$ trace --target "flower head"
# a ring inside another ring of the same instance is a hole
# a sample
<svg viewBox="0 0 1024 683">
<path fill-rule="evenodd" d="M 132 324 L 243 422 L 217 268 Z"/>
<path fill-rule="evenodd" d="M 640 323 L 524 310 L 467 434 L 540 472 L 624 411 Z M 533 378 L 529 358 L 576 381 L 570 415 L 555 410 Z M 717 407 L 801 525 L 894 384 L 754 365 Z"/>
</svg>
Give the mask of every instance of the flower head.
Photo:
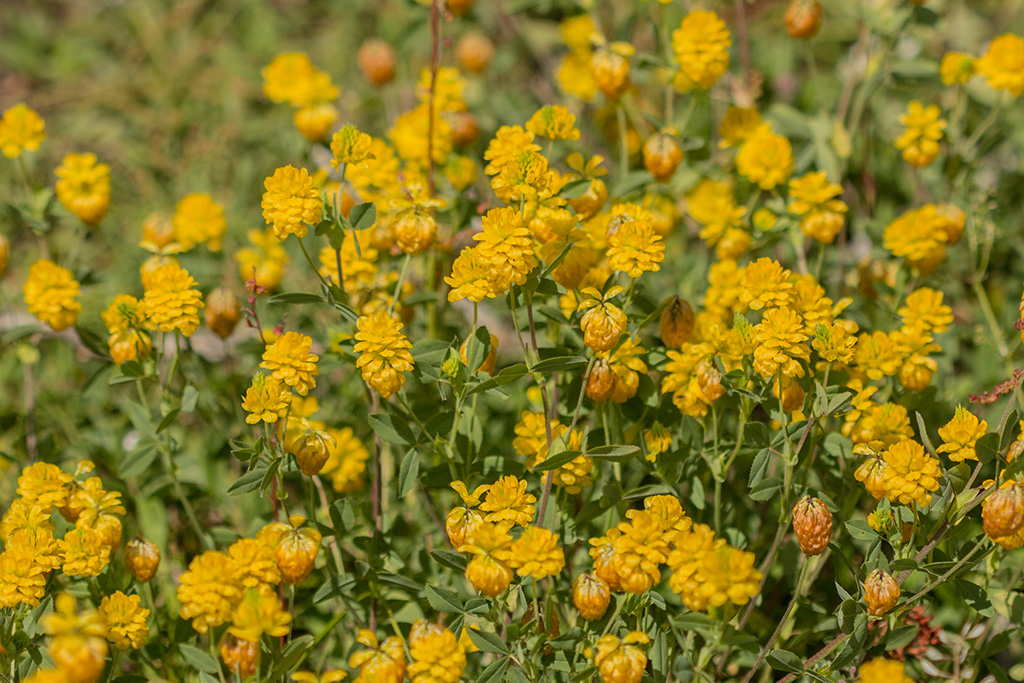
<svg viewBox="0 0 1024 683">
<path fill-rule="evenodd" d="M 122 591 L 118 591 L 113 594 L 103 598 L 98 611 L 106 626 L 106 638 L 122 651 L 129 648 L 138 649 L 142 647 L 149 635 L 148 618 L 151 610 L 141 607 L 141 599 L 139 595 L 125 595 Z"/>
<path fill-rule="evenodd" d="M 708 90 L 729 67 L 729 48 L 731 44 L 731 36 L 725 24 L 713 11 L 695 11 L 687 14 L 672 35 L 672 45 L 675 59 L 681 70 L 677 80 L 677 86 L 684 90 L 701 89 Z"/>
<path fill-rule="evenodd" d="M 374 313 L 360 317 L 357 322 L 356 342 L 354 352 L 360 354 L 357 363 L 364 381 L 386 399 L 401 389 L 405 382 L 405 373 L 413 369 L 414 362 L 409 350 L 412 346 L 402 331 L 403 323 L 396 317 L 389 314 L 383 309 Z"/>
<path fill-rule="evenodd" d="M 211 251 L 219 251 L 227 225 L 222 206 L 205 193 L 193 193 L 185 196 L 178 202 L 172 222 L 176 240 L 183 250 L 187 251 L 198 244 L 206 244 Z"/>
<path fill-rule="evenodd" d="M 74 278 L 71 272 L 51 261 L 43 259 L 33 263 L 29 270 L 28 277 L 23 287 L 24 299 L 29 312 L 56 331 L 61 331 L 75 324 L 82 307 L 78 300 L 81 294 L 79 284 Z"/>
<path fill-rule="evenodd" d="M 937 452 L 948 454 L 951 461 L 960 462 L 966 459 L 973 460 L 978 459 L 975 449 L 976 441 L 985 435 L 988 426 L 986 421 L 980 420 L 971 412 L 958 405 L 953 418 L 944 426 L 940 428 L 938 432 L 944 443 L 937 448 Z"/>
<path fill-rule="evenodd" d="M 465 652 L 457 637 L 448 629 L 419 619 L 413 626 L 409 638 L 409 648 L 412 660 L 408 667 L 408 673 L 411 683 L 455 683 L 461 678 L 466 666 L 466 657 Z"/>
<path fill-rule="evenodd" d="M 736 157 L 736 166 L 738 173 L 757 185 L 763 190 L 770 190 L 787 181 L 792 173 L 794 162 L 791 145 L 788 139 L 773 132 L 767 124 L 763 124 L 751 134 L 740 147 Z"/>
<path fill-rule="evenodd" d="M 19 103 L 5 111 L 0 119 L 0 151 L 6 158 L 15 158 L 20 156 L 23 151 L 33 151 L 38 150 L 41 144 L 46 138 L 43 119 L 32 109 L 23 103 Z"/>
<path fill-rule="evenodd" d="M 341 165 L 358 163 L 375 158 L 370 150 L 372 141 L 369 135 L 359 130 L 354 125 L 346 125 L 334 134 L 331 141 L 330 148 L 334 155 L 331 164 L 335 169 Z"/>
<path fill-rule="evenodd" d="M 271 371 L 273 377 L 296 391 L 299 395 L 304 396 L 316 385 L 316 377 L 320 375 L 316 364 L 320 357 L 311 352 L 312 340 L 309 336 L 293 331 L 288 331 L 282 335 L 264 350 L 260 367 Z"/>
<path fill-rule="evenodd" d="M 579 140 L 580 132 L 575 126 L 576 117 L 564 106 L 556 105 L 545 105 L 536 111 L 526 123 L 526 129 L 536 135 L 553 140 Z"/>
<path fill-rule="evenodd" d="M 179 265 L 171 263 L 159 267 L 151 273 L 145 284 L 145 293 L 142 304 L 147 314 L 146 327 L 164 332 L 179 332 L 186 337 L 191 337 L 199 327 L 200 322 L 199 311 L 205 307 L 200 291 L 195 288 L 196 282 L 186 270 Z"/>
<path fill-rule="evenodd" d="M 277 169 L 264 183 L 265 190 L 261 204 L 264 218 L 272 228 L 275 235 L 279 240 L 283 240 L 290 234 L 295 234 L 299 239 L 307 234 L 309 225 L 316 225 L 321 221 L 323 206 L 319 190 L 313 184 L 312 178 L 304 168 L 297 169 L 291 165 Z"/>
<path fill-rule="evenodd" d="M 87 225 L 93 226 L 98 224 L 105 216 L 110 203 L 110 170 L 107 164 L 99 163 L 95 153 L 80 154 L 72 153 L 65 156 L 60 167 L 54 171 L 58 179 L 55 186 L 57 196 L 62 205 Z"/>
<path fill-rule="evenodd" d="M 974 62 L 976 71 L 985 78 L 991 88 L 1009 91 L 1015 97 L 1019 97 L 1024 91 L 1024 39 L 1014 34 L 1004 34 L 992 40 L 984 54 Z"/>
<path fill-rule="evenodd" d="M 532 526 L 527 526 L 519 538 L 514 541 L 511 547 L 511 555 L 509 563 L 520 577 L 530 576 L 537 580 L 560 573 L 565 565 L 565 558 L 563 549 L 559 545 L 557 536 L 552 532 L 542 527 Z"/>
<path fill-rule="evenodd" d="M 926 107 L 918 101 L 912 101 L 908 106 L 907 113 L 900 117 L 900 122 L 904 125 L 906 130 L 895 142 L 896 149 L 901 150 L 905 162 L 918 167 L 929 165 L 937 157 L 940 150 L 939 141 L 948 122 L 940 118 L 941 111 L 937 105 L 930 105 Z"/>
<path fill-rule="evenodd" d="M 912 440 L 908 439 L 892 444 L 884 454 L 885 463 L 889 466 L 888 476 L 884 483 L 886 497 L 891 501 L 909 505 L 913 503 L 926 508 L 931 502 L 931 492 L 937 491 L 942 474 L 939 461 L 927 454 L 922 445 Z"/>
</svg>

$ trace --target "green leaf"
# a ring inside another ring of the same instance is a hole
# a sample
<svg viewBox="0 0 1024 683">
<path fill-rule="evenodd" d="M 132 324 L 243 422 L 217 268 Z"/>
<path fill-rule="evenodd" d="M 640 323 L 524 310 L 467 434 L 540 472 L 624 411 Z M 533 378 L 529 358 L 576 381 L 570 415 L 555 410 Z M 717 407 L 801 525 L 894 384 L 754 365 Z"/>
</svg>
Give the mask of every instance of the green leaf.
<svg viewBox="0 0 1024 683">
<path fill-rule="evenodd" d="M 407 446 L 413 445 L 416 440 L 408 424 L 402 421 L 396 421 L 389 415 L 385 413 L 379 413 L 368 416 L 368 422 L 371 427 L 383 441 L 393 444 Z"/>
<path fill-rule="evenodd" d="M 376 221 L 376 209 L 374 203 L 370 202 L 366 202 L 353 206 L 350 211 L 348 218 L 354 229 L 359 230 L 365 230 L 373 227 Z"/>
<path fill-rule="evenodd" d="M 532 371 L 543 374 L 549 373 L 557 371 L 568 370 L 587 364 L 588 360 L 582 356 L 561 356 L 542 360 L 532 367 Z"/>
<path fill-rule="evenodd" d="M 359 318 L 359 314 L 349 306 L 339 302 L 335 302 L 334 307 L 340 312 L 343 317 L 353 324 L 357 322 Z"/>
<path fill-rule="evenodd" d="M 876 538 L 877 534 L 871 527 L 866 520 L 852 520 L 845 523 L 846 528 L 852 537 L 857 540 L 867 540 Z"/>
<path fill-rule="evenodd" d="M 918 425 L 919 435 L 926 449 L 932 457 L 938 458 L 938 455 L 932 443 L 928 434 L 926 425 L 920 412 L 915 412 L 916 420 Z"/>
<path fill-rule="evenodd" d="M 179 408 L 174 408 L 165 415 L 157 427 L 155 432 L 161 433 L 171 425 L 180 412 Z"/>
<path fill-rule="evenodd" d="M 215 674 L 219 672 L 219 667 L 216 661 L 207 653 L 193 646 L 182 643 L 177 646 L 182 656 L 188 664 L 200 671 L 211 674 Z"/>
<path fill-rule="evenodd" d="M 797 655 L 789 651 L 778 649 L 774 649 L 767 655 L 766 660 L 770 666 L 774 669 L 791 673 L 798 674 L 803 672 L 803 660 Z"/>
<path fill-rule="evenodd" d="M 136 429 L 151 437 L 155 440 L 156 436 L 156 431 L 150 417 L 148 410 L 136 402 L 126 400 L 121 402 L 121 408 L 126 414 Z"/>
<path fill-rule="evenodd" d="M 564 450 L 559 453 L 548 458 L 531 469 L 532 471 L 539 472 L 544 472 L 558 468 L 574 460 L 581 455 L 581 452 L 576 450 Z"/>
<path fill-rule="evenodd" d="M 767 426 L 763 423 L 755 421 L 748 421 L 743 426 L 743 434 L 744 442 L 754 447 L 761 448 L 767 447 L 770 443 L 770 434 Z"/>
<path fill-rule="evenodd" d="M 398 494 L 399 498 L 403 498 L 409 494 L 417 482 L 419 472 L 420 460 L 418 451 L 410 448 L 401 461 L 398 480 Z"/>
<path fill-rule="evenodd" d="M 350 532 L 356 527 L 356 518 L 350 502 L 344 499 L 335 502 L 330 508 L 329 513 L 335 533 L 340 534 L 346 532 Z"/>
<path fill-rule="evenodd" d="M 478 678 L 478 683 L 498 683 L 503 680 L 505 674 L 510 665 L 510 658 L 504 657 L 493 661 L 488 667 L 483 670 Z M 472 637 L 473 629 L 468 629 L 471 639 Z"/>
<path fill-rule="evenodd" d="M 975 449 L 979 460 L 983 463 L 987 464 L 996 460 L 999 455 L 999 435 L 995 433 L 988 433 L 977 440 Z"/>
<path fill-rule="evenodd" d="M 425 590 L 426 597 L 432 608 L 440 612 L 453 613 L 463 613 L 463 603 L 456 593 L 446 588 L 438 586 L 428 585 Z"/>
<path fill-rule="evenodd" d="M 450 568 L 459 572 L 465 572 L 468 561 L 465 557 L 455 552 L 447 550 L 436 550 L 431 552 L 431 555 L 438 563 Z"/>
<path fill-rule="evenodd" d="M 145 439 L 140 441 L 122 462 L 119 471 L 122 478 L 129 478 L 137 476 L 147 470 L 156 458 L 158 453 L 157 445 L 153 440 Z"/>
<path fill-rule="evenodd" d="M 485 327 L 481 326 L 475 330 L 473 334 L 468 340 L 466 346 L 466 365 L 472 372 L 476 372 L 484 361 L 490 351 L 491 346 L 489 333 Z"/>
<path fill-rule="evenodd" d="M 775 496 L 781 491 L 783 484 L 782 478 L 777 476 L 772 476 L 762 480 L 750 490 L 749 496 L 752 500 L 759 501 L 769 500 Z"/>
<path fill-rule="evenodd" d="M 480 651 L 506 655 L 510 653 L 507 644 L 497 634 L 475 629 L 467 628 L 466 632 L 474 644 Z"/>
<path fill-rule="evenodd" d="M 753 460 L 748 481 L 748 487 L 752 488 L 761 482 L 767 474 L 771 451 L 766 447 L 760 450 Z"/>
<path fill-rule="evenodd" d="M 570 181 L 563 186 L 558 194 L 566 199 L 571 200 L 581 197 L 589 190 L 592 180 L 587 178 Z"/>
<path fill-rule="evenodd" d="M 227 491 L 228 495 L 239 495 L 259 489 L 267 469 L 258 466 L 242 475 Z"/>
<path fill-rule="evenodd" d="M 502 386 L 509 384 L 530 373 L 526 365 L 522 363 L 517 363 L 503 369 L 496 375 L 475 386 L 467 392 L 467 395 L 472 395 L 483 392 Z"/>
<path fill-rule="evenodd" d="M 196 408 L 199 396 L 199 393 L 195 386 L 188 384 L 183 391 L 181 401 L 181 408 L 182 412 L 189 414 L 193 412 Z"/>
<path fill-rule="evenodd" d="M 355 578 L 334 575 L 328 578 L 315 593 L 312 599 L 313 604 L 317 604 L 336 594 L 341 593 L 355 583 Z"/>
<path fill-rule="evenodd" d="M 624 462 L 633 458 L 640 453 L 640 448 L 632 445 L 603 445 L 587 451 L 586 456 L 601 458 L 616 462 Z"/>
<path fill-rule="evenodd" d="M 307 649 L 313 644 L 314 637 L 308 634 L 293 639 L 284 649 L 279 660 L 267 680 L 277 680 L 294 669 L 305 658 Z"/>
<path fill-rule="evenodd" d="M 268 299 L 268 303 L 272 305 L 312 304 L 315 303 L 326 303 L 325 299 L 321 296 L 309 293 L 292 292 L 290 293 L 280 293 L 272 296 Z"/>
</svg>

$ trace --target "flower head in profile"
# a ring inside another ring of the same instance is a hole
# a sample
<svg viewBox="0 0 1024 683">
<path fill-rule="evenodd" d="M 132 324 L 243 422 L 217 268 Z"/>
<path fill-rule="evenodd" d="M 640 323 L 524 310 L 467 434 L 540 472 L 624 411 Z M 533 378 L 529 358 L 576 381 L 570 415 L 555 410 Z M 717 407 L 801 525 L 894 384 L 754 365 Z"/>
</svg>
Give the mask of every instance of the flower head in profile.
<svg viewBox="0 0 1024 683">
<path fill-rule="evenodd" d="M 319 375 L 317 364 L 319 357 L 311 352 L 312 340 L 309 336 L 293 331 L 287 331 L 264 350 L 261 367 L 270 371 L 274 377 L 284 384 L 292 388 L 301 396 L 305 396 L 316 384 L 316 379 Z"/>
</svg>

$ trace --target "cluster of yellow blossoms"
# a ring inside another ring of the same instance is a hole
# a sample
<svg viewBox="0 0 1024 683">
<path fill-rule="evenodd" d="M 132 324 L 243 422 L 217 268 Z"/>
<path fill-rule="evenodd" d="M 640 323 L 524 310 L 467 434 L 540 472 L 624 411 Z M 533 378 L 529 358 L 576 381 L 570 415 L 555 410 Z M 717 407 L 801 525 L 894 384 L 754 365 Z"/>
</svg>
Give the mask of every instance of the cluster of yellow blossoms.
<svg viewBox="0 0 1024 683">
<path fill-rule="evenodd" d="M 50 574 L 58 570 L 69 580 L 91 580 L 103 573 L 121 544 L 122 518 L 126 511 L 117 492 L 105 491 L 99 477 L 85 476 L 93 470 L 92 462 L 82 461 L 73 475 L 52 464 L 40 462 L 25 467 L 17 479 L 17 496 L 0 521 L 0 537 L 4 548 L 0 556 L 0 606 L 11 608 L 23 605 L 35 607 L 44 599 Z M 42 675 L 68 683 L 93 683 L 99 680 L 107 664 L 108 642 L 120 649 L 141 648 L 148 639 L 150 610 L 142 607 L 140 596 L 117 591 L 102 597 L 97 610 L 77 611 L 74 598 L 67 594 L 57 595 L 53 612 L 43 617 L 42 626 L 49 637 L 47 647 L 55 668 Z M 71 527 L 57 538 L 53 516 L 57 512 Z M 132 566 L 134 554 L 135 540 L 125 548 L 126 562 Z"/>
<path fill-rule="evenodd" d="M 577 577 L 573 584 L 575 604 L 586 619 L 599 619 L 607 608 L 611 592 L 644 593 L 661 582 L 661 566 L 667 566 L 671 572 L 669 585 L 687 607 L 693 610 L 706 610 L 730 604 L 743 605 L 759 593 L 762 574 L 754 566 L 754 555 L 730 546 L 706 525 L 693 523 L 674 496 L 659 495 L 645 498 L 643 510 L 631 510 L 626 513 L 628 521 L 621 522 L 604 536 L 590 539 L 593 571 L 584 578 Z"/>
<path fill-rule="evenodd" d="M 258 663 L 258 643 L 263 635 L 282 636 L 289 634 L 292 615 L 283 609 L 275 588 L 283 582 L 293 585 L 300 585 L 312 571 L 319 552 L 321 536 L 316 530 L 304 525 L 305 518 L 293 515 L 287 523 L 273 522 L 263 527 L 254 537 L 237 539 L 226 551 L 209 550 L 195 557 L 180 577 L 177 592 L 181 618 L 190 620 L 194 629 L 201 634 L 224 623 L 230 624 L 219 646 L 224 663 L 245 677 L 252 675 Z"/>
</svg>

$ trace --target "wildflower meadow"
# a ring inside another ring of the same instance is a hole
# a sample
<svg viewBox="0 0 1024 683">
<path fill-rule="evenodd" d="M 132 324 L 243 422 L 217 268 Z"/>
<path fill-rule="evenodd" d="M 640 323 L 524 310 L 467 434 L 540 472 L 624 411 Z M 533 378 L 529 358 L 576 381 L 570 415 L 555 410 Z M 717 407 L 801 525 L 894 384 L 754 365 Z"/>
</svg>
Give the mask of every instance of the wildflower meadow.
<svg viewBox="0 0 1024 683">
<path fill-rule="evenodd" d="M 684 683 L 1024 681 L 1024 230 L 1020 221 L 1024 160 L 1024 2 L 984 0 L 181 0 L 0 3 L 0 683 L 339 683 Z"/>
</svg>

